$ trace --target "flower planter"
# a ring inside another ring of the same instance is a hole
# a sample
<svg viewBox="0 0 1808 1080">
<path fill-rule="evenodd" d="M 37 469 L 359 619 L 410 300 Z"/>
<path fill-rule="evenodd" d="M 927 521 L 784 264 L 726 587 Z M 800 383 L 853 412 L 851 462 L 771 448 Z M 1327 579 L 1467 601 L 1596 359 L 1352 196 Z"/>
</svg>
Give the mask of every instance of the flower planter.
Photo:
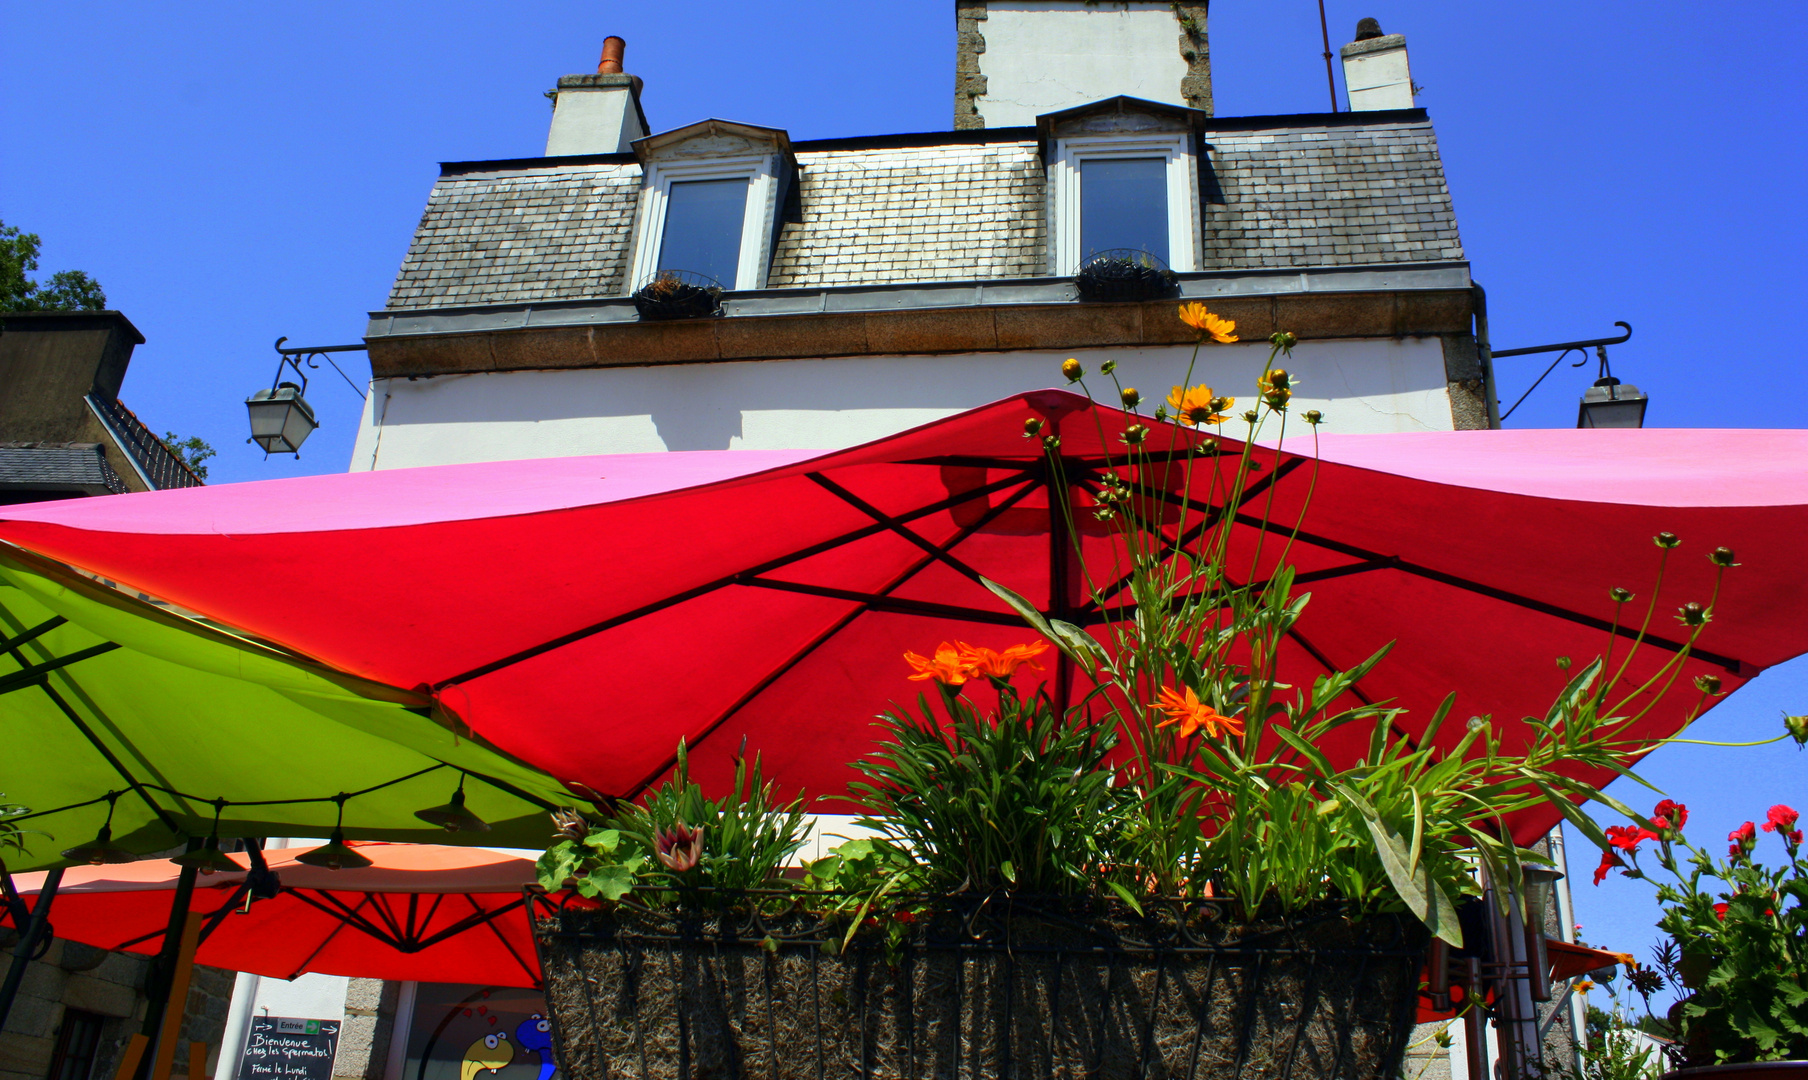
<svg viewBox="0 0 1808 1080">
<path fill-rule="evenodd" d="M 1081 265 L 1075 276 L 1075 284 L 1082 299 L 1109 301 L 1136 301 L 1158 299 L 1174 295 L 1177 279 L 1161 260 L 1145 251 L 1129 249 L 1112 249 L 1091 255 Z"/>
<path fill-rule="evenodd" d="M 599 912 L 570 912 L 540 925 L 537 937 L 556 1049 L 568 1080 L 727 1080 L 740 1077 L 1011 1078 L 1291 1076 L 1295 1080 L 1375 1080 L 1396 1075 L 1413 1021 L 1426 935 L 1410 917 L 1382 916 L 1353 921 L 1334 911 L 1239 927 L 1211 902 L 1160 904 L 1144 919 L 1123 908 L 974 901 L 914 924 L 902 948 L 888 954 L 882 943 L 859 938 L 843 953 L 822 947 L 842 935 L 795 907 L 778 914 L 683 915 L 625 905 Z"/>
<path fill-rule="evenodd" d="M 635 291 L 632 297 L 641 320 L 669 320 L 710 317 L 721 314 L 720 298 L 724 289 L 714 278 L 686 271 L 663 271 Z"/>
</svg>

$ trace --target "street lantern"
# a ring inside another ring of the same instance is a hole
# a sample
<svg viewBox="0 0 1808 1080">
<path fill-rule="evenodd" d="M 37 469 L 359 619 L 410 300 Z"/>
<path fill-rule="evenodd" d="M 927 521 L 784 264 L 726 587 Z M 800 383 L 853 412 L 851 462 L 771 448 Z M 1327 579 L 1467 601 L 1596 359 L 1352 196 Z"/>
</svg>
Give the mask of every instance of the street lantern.
<svg viewBox="0 0 1808 1080">
<path fill-rule="evenodd" d="M 304 368 L 319 368 L 317 357 L 326 359 L 362 399 L 365 395 L 328 354 L 336 352 L 365 351 L 364 345 L 299 348 L 282 348 L 287 337 L 280 337 L 274 344 L 280 358 L 275 380 L 270 388 L 255 392 L 246 401 L 251 429 L 250 441 L 260 446 L 267 453 L 288 453 L 298 455 L 299 447 L 319 425 L 312 406 L 304 399 L 308 381 Z M 292 370 L 299 382 L 283 381 L 285 367 Z"/>
<path fill-rule="evenodd" d="M 1630 384 L 1623 384 L 1616 378 L 1604 375 L 1584 392 L 1579 407 L 1577 428 L 1641 428 L 1648 400 L 1646 395 Z"/>
<path fill-rule="evenodd" d="M 299 447 L 319 425 L 311 407 L 302 395 L 302 387 L 290 382 L 281 382 L 272 388 L 257 391 L 246 401 L 251 427 L 251 440 L 263 448 L 266 453 L 298 453 Z"/>
</svg>

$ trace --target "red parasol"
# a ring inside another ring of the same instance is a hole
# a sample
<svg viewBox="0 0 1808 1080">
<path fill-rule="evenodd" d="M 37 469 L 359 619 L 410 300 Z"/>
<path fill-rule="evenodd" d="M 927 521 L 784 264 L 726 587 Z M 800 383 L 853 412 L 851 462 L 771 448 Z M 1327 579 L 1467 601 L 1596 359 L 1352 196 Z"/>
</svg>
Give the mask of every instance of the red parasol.
<svg viewBox="0 0 1808 1080">
<path fill-rule="evenodd" d="M 295 861 L 312 848 L 267 850 L 266 861 L 282 882 L 278 895 L 245 905 L 246 872 L 222 872 L 199 877 L 189 909 L 203 918 L 196 963 L 285 979 L 309 972 L 357 977 L 539 988 L 540 972 L 529 925 L 526 887 L 536 880 L 533 861 L 480 848 L 352 842 L 373 866 L 330 870 Z M 151 954 L 160 951 L 181 867 L 166 859 L 68 869 L 56 894 L 53 922 L 56 936 L 106 949 Z M 42 884 L 43 873 L 16 875 L 20 895 L 30 903 Z M 248 855 L 228 856 L 248 867 Z"/>
<path fill-rule="evenodd" d="M 957 638 L 998 648 L 1032 636 L 976 578 L 1000 580 L 1049 613 L 1094 627 L 1111 615 L 1090 605 L 1048 489 L 1066 483 L 1082 505 L 1086 573 L 1107 580 L 1121 549 L 1084 508 L 1130 417 L 1061 391 L 1036 391 L 845 451 L 675 453 L 478 464 L 304 478 L 1 509 L 0 539 L 382 684 L 425 691 L 484 739 L 586 792 L 633 797 L 668 772 L 679 737 L 691 741 L 694 776 L 720 784 L 741 742 L 765 755 L 768 772 L 819 796 L 843 792 L 848 761 L 872 749 L 872 715 L 915 694 L 899 655 Z M 1246 505 L 1226 508 L 1253 578 L 1271 573 L 1284 545 L 1270 542 L 1256 565 L 1251 522 L 1271 498 L 1274 519 L 1291 524 L 1310 488 L 1312 505 L 1287 555 L 1312 599 L 1282 660 L 1293 682 L 1357 662 L 1391 640 L 1396 649 L 1362 686 L 1367 697 L 1407 706 L 1409 731 L 1454 689 L 1457 720 L 1489 714 L 1501 725 L 1544 710 L 1569 676 L 1557 659 L 1583 663 L 1604 651 L 1616 614 L 1609 587 L 1634 590 L 1633 621 L 1645 611 L 1660 556 L 1651 538 L 1663 529 L 1679 535 L 1634 679 L 1673 654 L 1687 633 L 1673 616 L 1683 602 L 1709 602 L 1717 544 L 1738 551 L 1706 635 L 1642 728 L 1651 737 L 1673 734 L 1700 699 L 1693 677 L 1712 674 L 1730 691 L 1766 667 L 1808 650 L 1800 554 L 1808 523 L 1808 433 L 1795 431 L 1545 430 L 1327 437 L 1315 465 L 1311 436 L 1287 436 L 1287 452 L 1264 451 Z M 1061 432 L 1062 468 L 1052 471 L 1022 422 L 1040 415 Z M 1173 453 L 1199 434 L 1156 424 L 1152 453 Z M 1209 499 L 1215 464 L 1194 471 L 1193 497 Z M 1555 812 L 1516 823 L 1527 838 L 1554 824 Z"/>
</svg>

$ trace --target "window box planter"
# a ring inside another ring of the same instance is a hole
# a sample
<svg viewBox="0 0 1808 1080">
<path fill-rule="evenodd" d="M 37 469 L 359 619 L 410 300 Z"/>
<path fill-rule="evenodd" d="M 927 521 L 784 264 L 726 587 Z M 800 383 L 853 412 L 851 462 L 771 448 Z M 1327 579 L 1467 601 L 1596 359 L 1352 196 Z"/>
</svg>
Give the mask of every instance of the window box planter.
<svg viewBox="0 0 1808 1080">
<path fill-rule="evenodd" d="M 722 914 L 651 910 L 628 901 L 602 911 L 567 912 L 539 924 L 536 937 L 557 1053 L 569 1080 L 684 1078 L 948 1077 L 1027 1078 L 1122 1076 L 1221 1078 L 1288 1075 L 1297 1080 L 1379 1080 L 1396 1076 L 1412 1026 L 1427 935 L 1411 916 L 1372 916 L 1356 922 L 1335 908 L 1243 927 L 1211 900 L 1153 904 L 1144 918 L 1114 903 L 944 897 L 938 914 L 913 919 L 901 947 L 889 953 L 877 933 L 858 935 L 846 951 L 836 951 L 843 933 L 786 898 L 775 897 Z"/>
<path fill-rule="evenodd" d="M 685 271 L 662 271 L 635 291 L 632 297 L 641 320 L 666 320 L 711 317 L 721 314 L 720 298 L 724 288 L 717 280 L 706 275 Z"/>
<path fill-rule="evenodd" d="M 1093 254 L 1083 261 L 1074 277 L 1081 299 L 1111 301 L 1137 301 L 1173 297 L 1177 292 L 1177 279 L 1162 260 L 1145 251 L 1130 249 L 1111 249 Z"/>
</svg>

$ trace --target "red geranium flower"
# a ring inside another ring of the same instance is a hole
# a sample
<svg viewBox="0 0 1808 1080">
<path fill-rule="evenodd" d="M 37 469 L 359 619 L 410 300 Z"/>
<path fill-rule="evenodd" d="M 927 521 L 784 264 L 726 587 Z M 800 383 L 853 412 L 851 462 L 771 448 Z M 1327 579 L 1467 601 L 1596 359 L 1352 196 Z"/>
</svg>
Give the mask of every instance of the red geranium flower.
<svg viewBox="0 0 1808 1080">
<path fill-rule="evenodd" d="M 1664 830 L 1681 830 L 1686 824 L 1689 815 L 1686 806 L 1668 799 L 1659 802 L 1654 809 L 1652 817 L 1653 824 Z"/>
<path fill-rule="evenodd" d="M 1728 834 L 1729 846 L 1729 855 L 1733 857 L 1739 857 L 1747 855 L 1755 848 L 1756 840 L 1756 828 L 1753 822 L 1748 821 Z"/>
<path fill-rule="evenodd" d="M 1597 886 L 1603 881 L 1613 867 L 1625 865 L 1612 851 L 1604 851 L 1601 862 L 1594 873 L 1593 882 Z"/>
<path fill-rule="evenodd" d="M 1713 909 L 1718 917 L 1723 921 L 1729 908 L 1729 904 L 1722 902 L 1713 905 Z"/>
<path fill-rule="evenodd" d="M 1609 826 L 1605 831 L 1610 842 L 1613 846 L 1629 852 L 1634 851 L 1644 839 L 1659 839 L 1655 833 L 1638 826 Z"/>
<path fill-rule="evenodd" d="M 1780 804 L 1769 808 L 1767 822 L 1761 827 L 1765 832 L 1780 831 L 1787 837 L 1788 833 L 1793 830 L 1799 818 L 1799 813 L 1793 808 Z"/>
</svg>

